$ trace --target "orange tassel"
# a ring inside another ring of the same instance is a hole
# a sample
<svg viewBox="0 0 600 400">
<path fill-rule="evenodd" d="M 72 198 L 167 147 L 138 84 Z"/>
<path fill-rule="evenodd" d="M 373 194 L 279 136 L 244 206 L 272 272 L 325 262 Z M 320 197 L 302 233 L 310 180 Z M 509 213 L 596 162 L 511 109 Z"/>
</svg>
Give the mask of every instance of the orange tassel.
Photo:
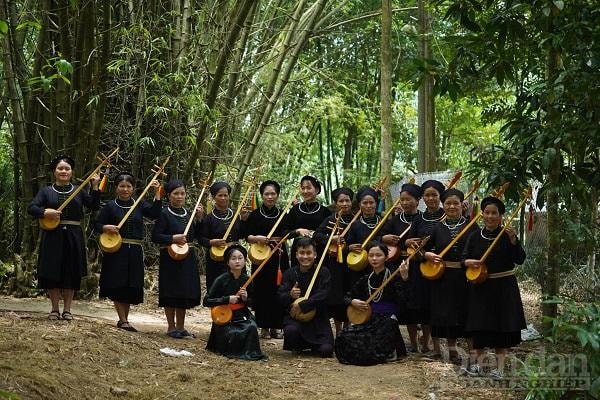
<svg viewBox="0 0 600 400">
<path fill-rule="evenodd" d="M 282 282 L 283 277 L 282 272 L 280 267 L 278 267 L 277 276 L 276 280 L 277 286 L 280 286 Z"/>
<path fill-rule="evenodd" d="M 99 184 L 98 190 L 101 192 L 104 192 L 107 186 L 108 178 L 109 177 L 105 174 L 103 174 L 102 178 Z"/>
</svg>

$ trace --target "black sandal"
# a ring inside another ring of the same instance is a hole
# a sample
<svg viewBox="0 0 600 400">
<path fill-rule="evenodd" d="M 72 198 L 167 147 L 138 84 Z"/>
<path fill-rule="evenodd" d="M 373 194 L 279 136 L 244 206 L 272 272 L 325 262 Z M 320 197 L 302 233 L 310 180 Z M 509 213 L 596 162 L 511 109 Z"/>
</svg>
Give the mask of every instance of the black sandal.
<svg viewBox="0 0 600 400">
<path fill-rule="evenodd" d="M 130 325 L 128 321 L 123 321 L 119 320 L 117 323 L 117 327 L 124 330 L 132 332 L 137 332 L 137 329 Z"/>
<path fill-rule="evenodd" d="M 60 314 L 58 310 L 53 310 L 48 314 L 47 319 L 50 321 L 57 321 L 61 319 Z"/>
<path fill-rule="evenodd" d="M 68 321 L 72 321 L 74 319 L 72 313 L 68 311 L 63 311 L 62 315 L 62 319 Z"/>
</svg>

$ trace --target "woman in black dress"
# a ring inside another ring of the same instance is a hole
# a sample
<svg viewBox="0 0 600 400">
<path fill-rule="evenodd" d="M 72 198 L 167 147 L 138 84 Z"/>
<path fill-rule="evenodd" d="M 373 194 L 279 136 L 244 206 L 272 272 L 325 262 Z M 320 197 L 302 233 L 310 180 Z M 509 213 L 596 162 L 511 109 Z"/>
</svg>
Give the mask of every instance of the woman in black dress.
<svg viewBox="0 0 600 400">
<path fill-rule="evenodd" d="M 410 262 L 408 283 L 409 289 L 409 297 L 404 320 L 407 324 L 415 326 L 420 323 L 423 332 L 421 352 L 425 353 L 430 351 L 429 344 L 431 336 L 430 319 L 430 282 L 422 277 L 420 270 L 421 257 L 415 256 Z M 411 228 L 408 234 L 408 239 L 404 242 L 407 247 L 416 247 L 419 241 L 430 234 L 434 226 L 441 221 L 444 216 L 444 211 L 440 206 L 440 198 L 443 194 L 445 190 L 444 184 L 436 180 L 429 180 L 424 182 L 421 186 L 424 201 L 426 206 L 426 210 L 413 219 Z M 417 351 L 418 347 L 413 350 Z"/>
<path fill-rule="evenodd" d="M 232 221 L 235 212 L 230 208 L 230 199 L 231 189 L 230 185 L 225 182 L 216 182 L 211 185 L 210 190 L 211 195 L 214 201 L 214 207 L 212 211 L 203 218 L 200 233 L 199 243 L 205 248 L 206 270 L 206 284 L 207 290 L 211 287 L 215 279 L 227 271 L 225 261 L 218 261 L 211 259 L 209 250 L 211 246 L 226 246 L 227 243 L 236 242 L 240 239 L 241 219 L 234 221 L 234 225 L 228 237 L 223 239 L 224 235 Z M 242 212 L 242 219 L 247 217 L 247 213 Z"/>
<path fill-rule="evenodd" d="M 489 373 L 492 379 L 501 379 L 507 351 L 521 342 L 520 330 L 526 327 L 524 313 L 518 285 L 514 272 L 515 264 L 521 265 L 525 259 L 526 255 L 514 229 L 508 226 L 486 260 L 489 275 L 483 283 L 470 285 L 466 330 L 472 337 L 474 353 L 471 358 L 467 373 L 474 376 L 481 375 L 483 371 L 480 365 L 484 357 L 484 348 L 495 348 L 496 367 Z M 471 234 L 464 249 L 463 262 L 466 267 L 479 268 L 481 258 L 502 228 L 500 224 L 505 210 L 504 202 L 494 197 L 487 197 L 480 202 L 485 226 Z"/>
<path fill-rule="evenodd" d="M 197 222 L 192 224 L 187 236 L 183 233 L 191 215 L 184 207 L 186 195 L 185 184 L 179 180 L 172 180 L 167 184 L 166 189 L 169 205 L 162 210 L 153 230 L 152 241 L 160 245 L 159 282 L 159 307 L 164 307 L 168 326 L 166 335 L 177 339 L 194 336 L 184 328 L 186 310 L 199 305 L 201 296 L 200 280 L 196 255 L 191 242 L 197 237 L 198 229 Z M 182 260 L 177 261 L 171 258 L 168 253 L 168 246 L 174 243 L 181 245 L 187 243 L 191 246 L 187 257 Z M 203 210 L 199 207 L 196 214 L 196 218 L 200 218 Z"/>
<path fill-rule="evenodd" d="M 377 294 L 369 306 L 365 301 L 390 277 L 391 272 L 385 265 L 388 249 L 384 244 L 373 240 L 367 245 L 370 273 L 361 277 L 347 294 L 345 298 L 345 304 L 365 311 L 370 305 L 372 312 L 371 318 L 366 323 L 345 328 L 337 337 L 335 346 L 336 356 L 340 362 L 347 364 L 364 365 L 371 365 L 395 360 L 406 355 L 406 348 L 400 332 L 397 317 L 398 303 L 402 301 L 397 277 L 390 282 L 384 289 Z"/>
<path fill-rule="evenodd" d="M 336 337 L 342 328 L 342 325 L 346 326 L 348 322 L 344 300 L 345 292 L 348 288 L 349 270 L 342 253 L 342 263 L 338 262 L 338 257 L 337 253 L 328 253 L 325 260 L 324 265 L 329 271 L 331 278 L 331 287 L 328 298 L 328 305 L 329 317 L 334 319 Z M 351 221 L 353 217 L 352 210 L 352 202 L 354 194 L 352 190 L 345 187 L 333 190 L 332 194 L 332 198 L 335 204 L 336 212 L 341 214 L 341 218 L 339 224 L 339 231 L 343 231 Z M 329 215 L 315 231 L 313 237 L 317 245 L 323 249 L 328 240 L 336 220 L 336 215 Z M 332 243 L 337 244 L 339 235 L 335 234 L 332 239 Z"/>
<path fill-rule="evenodd" d="M 278 291 L 279 302 L 289 311 L 284 318 L 284 340 L 283 349 L 298 352 L 309 350 L 316 353 L 322 357 L 332 357 L 334 341 L 327 310 L 327 299 L 330 288 L 330 278 L 328 270 L 324 268 L 320 269 L 315 279 L 315 283 L 308 298 L 296 304 L 295 300 L 306 295 L 307 289 L 316 272 L 316 244 L 312 238 L 299 238 L 297 246 L 297 254 L 298 264 L 287 270 L 284 274 L 282 283 Z M 303 322 L 294 318 L 300 313 L 306 313 L 315 310 L 315 315 L 311 320 Z"/>
<path fill-rule="evenodd" d="M 283 338 L 282 330 L 284 309 L 277 300 L 277 292 L 280 277 L 289 267 L 289 259 L 284 245 L 270 259 L 254 280 L 254 289 L 255 293 L 252 307 L 255 312 L 257 324 L 261 329 L 261 337 L 279 339 Z M 250 214 L 244 225 L 245 236 L 248 243 L 268 243 L 267 235 L 280 217 L 282 210 L 276 206 L 280 191 L 280 186 L 276 181 L 269 180 L 262 183 L 259 188 L 262 199 L 262 205 Z M 276 229 L 271 241 L 277 241 L 284 236 L 286 228 L 283 221 Z M 259 266 L 252 264 L 252 272 Z"/>
<path fill-rule="evenodd" d="M 397 265 L 407 257 L 405 240 L 408 236 L 408 232 L 401 238 L 400 236 L 410 227 L 415 218 L 421 214 L 417 208 L 422 195 L 422 190 L 420 186 L 410 183 L 402 184 L 400 191 L 400 201 L 401 211 L 392 217 L 384 226 L 381 231 L 382 241 L 389 246 L 397 246 L 400 253 L 399 259 L 395 264 Z M 407 324 L 411 347 L 412 351 L 418 351 L 417 330 L 417 325 L 405 317 L 405 310 L 403 307 L 399 312 L 398 318 L 401 324 Z M 404 285 L 406 295 L 410 294 L 410 281 Z M 402 307 L 406 306 L 403 303 Z"/>
<path fill-rule="evenodd" d="M 381 218 L 377 213 L 377 203 L 379 199 L 378 193 L 371 187 L 365 186 L 358 190 L 357 195 L 358 204 L 362 213 L 359 219 L 349 228 L 346 239 L 347 247 L 348 251 L 360 252 L 362 249 L 362 244 L 380 222 Z M 369 272 L 367 267 L 360 271 L 349 270 L 349 277 L 348 286 L 345 290 L 346 293 L 361 277 Z M 380 240 L 379 234 L 372 239 L 375 240 Z"/>
<path fill-rule="evenodd" d="M 52 185 L 41 188 L 28 207 L 28 213 L 36 218 L 49 218 L 60 219 L 60 225 L 55 230 L 42 230 L 40 245 L 37 276 L 38 280 L 38 288 L 47 290 L 52 309 L 48 316 L 49 320 L 60 320 L 59 301 L 62 293 L 64 303 L 63 308 L 62 319 L 69 321 L 73 319 L 71 312 L 71 306 L 75 291 L 79 290 L 81 278 L 87 275 L 87 264 L 85 244 L 81 224 L 84 212 L 83 207 L 93 210 L 98 209 L 100 202 L 100 195 L 98 190 L 99 176 L 95 174 L 91 179 L 91 190 L 88 194 L 83 190 L 61 211 L 56 210 L 77 187 L 71 183 L 75 161 L 69 156 L 60 155 L 51 161 L 50 168 L 54 176 L 55 181 Z"/>
<path fill-rule="evenodd" d="M 135 179 L 131 174 L 124 172 L 117 175 L 114 181 L 116 196 L 115 200 L 110 200 L 99 212 L 94 224 L 95 232 L 100 233 L 119 233 L 122 238 L 122 244 L 117 252 L 103 254 L 99 296 L 110 298 L 113 302 L 118 315 L 117 327 L 130 331 L 137 331 L 129 322 L 128 317 L 131 304 L 139 304 L 143 302 L 144 273 L 144 261 L 142 244 L 144 237 L 144 224 L 143 217 L 154 219 L 159 217 L 162 207 L 160 185 L 157 180 L 152 181 L 151 185 L 154 189 L 154 199 L 153 203 L 142 200 L 130 215 L 120 230 L 117 226 L 136 200 L 132 199 L 135 189 Z"/>
<path fill-rule="evenodd" d="M 477 229 L 475 225 L 471 227 L 442 258 L 438 255 L 468 225 L 468 220 L 462 216 L 462 204 L 464 200 L 464 193 L 454 188 L 445 191 L 442 197 L 443 207 L 447 218 L 443 220 L 433 228 L 430 239 L 425 247 L 425 260 L 432 262 L 444 262 L 445 268 L 443 275 L 439 279 L 431 281 L 431 319 L 434 354 L 441 355 L 439 338 L 447 338 L 450 362 L 460 365 L 462 361 L 459 356 L 456 346 L 457 338 L 467 337 L 464 331 L 466 316 L 468 285 L 461 259 L 465 244 L 469 235 Z"/>
<path fill-rule="evenodd" d="M 303 198 L 303 202 L 294 205 L 290 210 L 286 217 L 286 226 L 289 231 L 295 231 L 296 237 L 312 237 L 314 232 L 319 226 L 331 213 L 328 208 L 317 201 L 318 194 L 321 193 L 321 184 L 315 177 L 306 175 L 300 179 L 301 194 Z M 297 239 L 295 239 L 292 245 L 290 256 L 292 265 L 296 264 L 295 252 Z M 322 254 L 324 243 L 317 242 L 318 250 L 317 248 L 318 257 Z"/>
<path fill-rule="evenodd" d="M 249 279 L 245 271 L 247 252 L 240 244 L 234 244 L 225 251 L 224 261 L 230 270 L 216 278 L 202 302 L 205 307 L 213 307 L 221 305 L 229 305 L 232 309 L 233 314 L 231 322 L 225 325 L 212 324 L 211 330 L 206 349 L 230 358 L 236 358 L 248 360 L 258 360 L 266 358 L 260 348 L 257 326 L 254 317 L 247 307 L 251 302 L 249 295 L 250 290 L 240 289 Z"/>
</svg>

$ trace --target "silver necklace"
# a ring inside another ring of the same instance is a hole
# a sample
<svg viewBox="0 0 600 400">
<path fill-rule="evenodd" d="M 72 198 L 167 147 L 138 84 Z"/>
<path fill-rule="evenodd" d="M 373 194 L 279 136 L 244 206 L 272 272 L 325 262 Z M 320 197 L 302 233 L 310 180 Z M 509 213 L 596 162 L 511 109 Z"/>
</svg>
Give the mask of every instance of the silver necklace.
<svg viewBox="0 0 600 400">
<path fill-rule="evenodd" d="M 316 202 L 317 206 L 315 210 L 310 210 L 307 205 L 307 211 L 303 210 L 302 207 L 305 203 L 305 202 L 301 203 L 300 203 L 298 207 L 299 211 L 305 214 L 309 215 L 314 214 L 319 211 L 321 207 L 320 203 Z"/>
<path fill-rule="evenodd" d="M 401 221 L 402 222 L 406 224 L 410 224 L 413 219 L 418 215 L 422 213 L 418 210 L 417 209 L 417 213 L 412 215 L 412 217 L 411 221 L 408 221 L 405 216 L 405 212 L 403 211 L 399 214 L 399 218 Z"/>
<path fill-rule="evenodd" d="M 56 189 L 55 184 L 52 184 L 51 187 L 56 193 L 63 194 L 67 194 L 72 192 L 74 188 L 74 185 L 71 183 L 69 183 L 70 189 L 67 191 L 60 191 Z"/>
<path fill-rule="evenodd" d="M 187 210 L 183 208 L 183 214 L 179 214 L 174 211 L 169 207 L 171 206 L 167 206 L 168 211 L 172 214 L 178 217 L 186 217 L 187 215 Z"/>
<path fill-rule="evenodd" d="M 228 208 L 226 212 L 226 213 L 225 217 L 220 217 L 215 214 L 215 209 L 212 210 L 212 215 L 219 220 L 226 221 L 230 220 L 232 218 L 233 214 L 233 213 L 232 209 Z"/>
<path fill-rule="evenodd" d="M 367 223 L 363 218 L 363 216 L 360 217 L 360 222 L 367 226 L 368 228 L 372 229 L 376 228 L 375 227 L 379 222 L 380 221 L 379 216 L 375 215 L 376 221 L 375 223 L 371 224 Z"/>
<path fill-rule="evenodd" d="M 119 202 L 117 198 L 115 198 L 115 204 L 119 207 L 124 209 L 128 209 L 132 207 L 133 203 L 135 203 L 135 200 L 132 198 L 129 199 L 134 201 L 133 202 L 132 204 L 127 206 L 122 206 L 124 205 L 119 204 Z"/>
<path fill-rule="evenodd" d="M 421 216 L 422 219 L 427 222 L 437 222 L 441 220 L 445 215 L 445 213 L 442 213 L 440 217 L 432 219 L 427 219 L 425 216 L 426 212 L 423 212 Z"/>
<path fill-rule="evenodd" d="M 466 221 L 466 219 L 462 216 L 461 216 L 456 224 L 452 225 L 450 225 L 447 223 L 448 219 L 446 218 L 442 223 L 450 230 L 456 229 L 457 227 L 465 223 Z"/>
<path fill-rule="evenodd" d="M 496 236 L 492 237 L 491 238 L 484 235 L 483 232 L 485 228 L 481 228 L 480 233 L 481 237 L 485 239 L 485 240 L 492 241 L 496 238 Z"/>
<path fill-rule="evenodd" d="M 268 215 L 263 212 L 263 208 L 262 205 L 259 209 L 260 214 L 264 217 L 268 219 L 272 219 L 277 218 L 280 214 L 280 210 L 276 207 L 274 207 L 277 212 L 276 215 L 272 216 Z"/>
<path fill-rule="evenodd" d="M 378 287 L 373 287 L 371 284 L 371 277 L 375 274 L 374 270 L 373 272 L 371 272 L 368 278 L 368 284 L 369 298 L 371 295 Z M 372 302 L 379 302 L 383 294 L 383 290 L 381 290 L 375 297 Z M 390 271 L 386 267 L 383 278 L 382 283 L 386 281 L 390 275 Z"/>
</svg>

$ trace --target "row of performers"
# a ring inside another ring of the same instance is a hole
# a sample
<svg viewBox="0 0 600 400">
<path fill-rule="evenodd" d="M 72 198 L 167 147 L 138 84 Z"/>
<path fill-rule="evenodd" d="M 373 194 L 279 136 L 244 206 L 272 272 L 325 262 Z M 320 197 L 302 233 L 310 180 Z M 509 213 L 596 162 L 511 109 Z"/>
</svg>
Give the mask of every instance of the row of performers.
<svg viewBox="0 0 600 400">
<path fill-rule="evenodd" d="M 191 214 L 185 207 L 186 189 L 182 181 L 171 181 L 167 186 L 168 206 L 163 208 L 158 182 L 151 183 L 155 190 L 154 203 L 142 202 L 119 229 L 116 225 L 134 203 L 135 179 L 129 173 L 120 173 L 114 180 L 116 196 L 100 210 L 94 224 L 96 232 L 120 232 L 124 245 L 115 253 L 103 255 L 99 295 L 115 301 L 120 329 L 135 330 L 128 322 L 129 306 L 143 302 L 143 217 L 156 219 L 151 239 L 161 246 L 159 274 L 159 306 L 165 308 L 169 336 L 179 338 L 191 335 L 184 327 L 186 309 L 199 305 L 201 296 L 196 256 L 193 251 L 182 261 L 173 260 L 165 249 L 171 244 L 197 241 L 203 247 L 220 246 L 243 239 L 250 243 L 264 243 L 293 231 L 297 236 L 312 238 L 316 244 L 315 257 L 323 252 L 335 218 L 331 211 L 316 200 L 321 188 L 319 181 L 311 176 L 302 177 L 300 185 L 304 201 L 295 205 L 271 237 L 266 237 L 283 210 L 276 206 L 280 190 L 278 182 L 267 181 L 259 185 L 263 203 L 259 208 L 234 220 L 229 198 L 231 189 L 226 182 L 215 182 L 210 189 L 214 202 L 214 209 L 205 216 L 201 207 L 196 214 L 198 218 L 186 236 L 182 234 Z M 487 259 L 490 278 L 480 285 L 468 285 L 463 271 L 466 266 L 477 267 L 481 256 L 499 232 L 504 206 L 500 200 L 490 197 L 481 202 L 484 227 L 473 226 L 444 256 L 447 269 L 440 280 L 426 281 L 420 274 L 417 260 L 406 266 L 402 281 L 390 288 L 398 288 L 395 312 L 385 309 L 383 314 L 393 315 L 408 328 L 412 351 L 428 352 L 432 332 L 434 357 L 440 353 L 439 338 L 447 338 L 451 359 L 457 360 L 456 338 L 468 337 L 472 350 L 468 372 L 480 374 L 479 362 L 485 348 L 495 348 L 499 374 L 507 349 L 519 343 L 521 329 L 525 327 L 523 309 L 513 268 L 524 261 L 525 255 L 513 229 L 508 228 Z M 98 176 L 93 176 L 89 193 L 82 191 L 60 212 L 56 210 L 75 188 L 71 181 L 75 163 L 71 157 L 59 156 L 50 163 L 56 182 L 41 189 L 27 209 L 34 217 L 60 217 L 59 229 L 42 232 L 38 266 L 38 286 L 47 290 L 53 307 L 48 319 L 72 319 L 70 308 L 74 292 L 87 272 L 83 235 L 80 224 L 84 207 L 99 209 Z M 388 245 L 397 245 L 405 249 L 424 236 L 431 236 L 424 255 L 427 260 L 438 261 L 438 254 L 468 223 L 462 214 L 463 193 L 455 189 L 446 190 L 442 183 L 430 179 L 421 185 L 404 184 L 400 192 L 401 211 L 386 222 L 375 238 Z M 252 284 L 252 305 L 261 334 L 279 338 L 289 311 L 286 302 L 281 302 L 281 293 L 291 282 L 303 292 L 300 276 L 297 239 L 292 247 L 292 269 L 285 249 L 273 256 Z M 322 270 L 328 281 L 325 298 L 318 301 L 325 306 L 327 319 L 334 318 L 338 338 L 343 326 L 349 331 L 345 310 L 349 299 L 364 300 L 383 280 L 388 268 L 376 273 L 375 268 L 359 272 L 351 271 L 335 256 L 327 255 Z M 381 221 L 377 211 L 378 192 L 368 186 L 358 191 L 356 201 L 362 214 L 349 228 L 344 239 L 346 251 L 360 251 L 364 241 Z M 341 215 L 341 229 L 352 221 L 353 190 L 340 188 L 332 192 L 335 211 Z M 232 275 L 224 261 L 218 262 L 206 257 L 208 304 L 213 304 L 211 292 L 217 278 Z M 289 344 L 301 336 L 308 344 L 315 341 L 301 332 L 286 332 Z M 427 206 L 424 212 L 417 211 L 417 206 L 421 197 Z M 423 329 L 422 343 L 417 340 L 417 325 Z M 63 314 L 58 311 L 61 292 L 64 300 Z M 235 224 L 226 239 L 222 237 L 231 223 Z M 408 236 L 400 235 L 410 226 Z M 213 295 L 233 296 L 232 292 Z"/>
</svg>

